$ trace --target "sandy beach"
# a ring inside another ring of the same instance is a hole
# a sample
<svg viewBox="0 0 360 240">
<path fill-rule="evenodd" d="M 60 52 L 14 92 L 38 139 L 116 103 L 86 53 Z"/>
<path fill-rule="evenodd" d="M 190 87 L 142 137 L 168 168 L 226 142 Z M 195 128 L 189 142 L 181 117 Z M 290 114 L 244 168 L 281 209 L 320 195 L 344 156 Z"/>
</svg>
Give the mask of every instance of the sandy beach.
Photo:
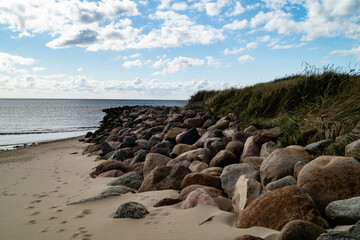
<svg viewBox="0 0 360 240">
<path fill-rule="evenodd" d="M 80 239 L 84 240 L 95 239 L 213 239 L 233 239 L 238 236 L 249 234 L 269 240 L 276 239 L 277 231 L 260 227 L 241 229 L 235 227 L 236 215 L 219 209 L 209 205 L 203 205 L 187 210 L 180 209 L 180 204 L 170 206 L 155 208 L 151 206 L 162 198 L 178 196 L 178 192 L 173 190 L 156 191 L 134 194 L 130 193 L 115 197 L 76 205 L 68 205 L 70 202 L 97 195 L 107 188 L 106 184 L 114 179 L 110 178 L 90 178 L 89 173 L 100 162 L 94 162 L 95 156 L 89 157 L 81 154 L 86 144 L 79 142 L 77 138 L 47 143 L 22 149 L 0 153 L 0 179 L 1 185 L 0 206 L 0 239 Z M 135 201 L 145 205 L 150 213 L 144 219 L 113 219 L 113 215 L 120 204 L 128 201 Z M 213 216 L 212 220 L 201 224 L 207 219 Z"/>
</svg>

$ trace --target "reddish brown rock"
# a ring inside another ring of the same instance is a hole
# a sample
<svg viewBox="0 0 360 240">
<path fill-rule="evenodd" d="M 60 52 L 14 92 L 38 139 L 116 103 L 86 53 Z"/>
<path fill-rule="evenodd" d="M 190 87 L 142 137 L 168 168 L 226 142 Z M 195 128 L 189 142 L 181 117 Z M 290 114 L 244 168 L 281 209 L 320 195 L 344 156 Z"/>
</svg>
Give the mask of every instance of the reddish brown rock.
<svg viewBox="0 0 360 240">
<path fill-rule="evenodd" d="M 267 192 L 263 194 L 258 198 L 252 202 L 239 214 L 236 225 L 239 228 L 247 228 L 255 226 L 260 226 L 277 230 L 281 230 L 288 222 L 295 220 L 305 220 L 313 223 L 325 228 L 329 227 L 328 223 L 322 217 L 311 199 L 296 186 L 289 186 L 286 187 Z"/>
<path fill-rule="evenodd" d="M 220 177 L 221 173 L 222 175 L 223 168 L 219 167 L 210 167 L 208 168 L 203 170 L 200 172 L 207 174 Z"/>
<path fill-rule="evenodd" d="M 220 189 L 221 187 L 221 182 L 220 177 L 218 177 L 211 175 L 203 173 L 191 173 L 187 175 L 186 175 L 183 180 L 181 184 L 181 188 L 183 189 L 188 186 L 196 184 L 203 185 Z"/>
<path fill-rule="evenodd" d="M 193 172 L 200 172 L 205 169 L 210 167 L 209 166 L 209 165 L 201 161 L 195 160 L 196 161 L 192 161 L 189 167 L 189 169 Z"/>
<path fill-rule="evenodd" d="M 298 186 L 304 189 L 312 198 L 319 209 L 323 211 L 328 204 L 333 201 L 351 198 L 360 195 L 360 163 L 355 159 L 350 157 L 328 156 L 321 156 L 307 164 L 302 168 L 298 176 Z"/>
<path fill-rule="evenodd" d="M 185 176 L 191 172 L 187 167 L 181 166 L 163 166 L 161 167 L 156 167 L 145 177 L 143 182 L 139 189 L 139 192 L 151 191 L 160 190 L 170 189 L 181 190 L 181 184 Z"/>
<path fill-rule="evenodd" d="M 158 153 L 150 153 L 146 155 L 146 156 L 143 167 L 143 171 L 144 177 L 152 171 L 155 167 L 160 166 L 164 166 L 172 159 L 170 158 Z"/>
<path fill-rule="evenodd" d="M 164 140 L 168 140 L 175 141 L 176 137 L 181 133 L 185 132 L 188 129 L 184 128 L 181 128 L 175 127 L 171 129 L 164 135 Z"/>
<path fill-rule="evenodd" d="M 316 240 L 318 236 L 322 233 L 326 232 L 327 231 L 323 228 L 317 225 L 307 221 L 301 220 L 295 220 L 286 224 L 278 237 L 278 240 Z"/>
<path fill-rule="evenodd" d="M 159 207 L 173 205 L 178 203 L 182 201 L 183 200 L 177 199 L 169 198 L 165 198 L 161 200 L 153 205 L 153 207 Z"/>
<path fill-rule="evenodd" d="M 199 204 L 203 204 L 212 205 L 218 207 L 220 207 L 218 205 L 212 197 L 202 188 L 199 188 L 191 192 L 183 202 L 181 206 L 184 209 L 192 208 L 198 206 Z"/>
<path fill-rule="evenodd" d="M 263 157 L 247 157 L 243 159 L 243 163 L 253 163 L 259 166 L 260 167 L 265 158 Z"/>
<path fill-rule="evenodd" d="M 198 147 L 192 145 L 184 144 L 177 144 L 173 149 L 171 155 L 175 155 L 178 156 L 186 152 L 193 150 L 194 150 Z"/>
<path fill-rule="evenodd" d="M 274 127 L 276 128 L 258 130 L 254 132 L 253 138 L 255 143 L 260 144 L 260 145 L 266 142 L 271 140 L 275 140 L 279 137 L 281 133 L 281 129 L 278 127 Z"/>
<path fill-rule="evenodd" d="M 189 194 L 193 191 L 199 188 L 203 188 L 211 197 L 215 198 L 221 196 L 221 197 L 225 197 L 225 194 L 220 190 L 215 188 L 202 185 L 194 184 L 195 185 L 190 185 L 186 187 L 183 189 L 178 197 L 178 199 L 185 200 L 188 195 Z"/>
<path fill-rule="evenodd" d="M 195 128 L 200 127 L 203 125 L 203 119 L 199 118 L 188 118 L 184 120 L 184 124 L 189 127 L 191 128 Z"/>
<path fill-rule="evenodd" d="M 112 169 L 114 170 L 107 171 L 102 173 L 97 176 L 98 177 L 118 177 L 123 175 L 124 173 L 123 171 L 116 169 Z"/>
<path fill-rule="evenodd" d="M 94 171 L 90 173 L 90 176 L 94 178 L 98 175 L 102 173 L 110 170 L 117 169 L 123 171 L 125 171 L 124 165 L 122 162 L 114 160 L 108 160 L 103 162 L 97 166 L 96 166 Z"/>
<path fill-rule="evenodd" d="M 244 235 L 240 236 L 234 239 L 235 240 L 264 240 L 263 238 L 257 237 L 250 235 Z"/>
<path fill-rule="evenodd" d="M 247 138 L 246 142 L 245 142 L 243 150 L 240 158 L 240 162 L 243 162 L 244 158 L 254 156 L 259 156 L 260 154 L 260 146 L 256 143 L 253 140 L 253 136 Z"/>
</svg>

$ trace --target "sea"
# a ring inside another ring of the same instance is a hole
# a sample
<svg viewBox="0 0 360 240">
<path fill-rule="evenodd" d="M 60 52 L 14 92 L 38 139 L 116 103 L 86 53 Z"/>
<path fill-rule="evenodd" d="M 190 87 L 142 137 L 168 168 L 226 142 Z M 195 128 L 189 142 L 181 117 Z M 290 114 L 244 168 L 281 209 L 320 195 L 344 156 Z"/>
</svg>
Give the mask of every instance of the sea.
<svg viewBox="0 0 360 240">
<path fill-rule="evenodd" d="M 99 100 L 93 99 L 0 99 L 0 151 L 10 150 L 43 142 L 51 141 L 75 137 L 83 135 L 90 131 L 95 131 L 106 114 L 101 110 L 108 108 L 126 106 L 145 105 L 150 106 L 186 106 L 187 100 L 113 100 L 103 99 Z"/>
</svg>

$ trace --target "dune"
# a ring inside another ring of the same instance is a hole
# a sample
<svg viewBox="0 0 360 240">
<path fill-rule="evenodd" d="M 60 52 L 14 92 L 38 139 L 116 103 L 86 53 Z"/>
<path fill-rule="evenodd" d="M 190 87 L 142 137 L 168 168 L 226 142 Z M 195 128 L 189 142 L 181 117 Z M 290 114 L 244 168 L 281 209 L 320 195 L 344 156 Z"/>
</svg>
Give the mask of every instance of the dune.
<svg viewBox="0 0 360 240">
<path fill-rule="evenodd" d="M 246 229 L 235 228 L 236 215 L 230 212 L 223 211 L 213 206 L 203 205 L 190 209 L 184 210 L 180 208 L 181 203 L 175 205 L 155 208 L 152 205 L 161 199 L 170 197 L 175 198 L 180 194 L 174 190 L 154 191 L 134 194 L 129 193 L 114 197 L 73 205 L 67 205 L 71 202 L 97 195 L 107 188 L 107 183 L 113 180 L 112 178 L 100 178 L 92 179 L 89 175 L 92 168 L 100 163 L 95 161 L 95 156 L 89 157 L 81 154 L 85 145 L 77 140 L 80 138 L 73 138 L 6 152 L 0 152 L 0 239 L 80 239 L 84 240 L 99 239 L 196 239 L 233 239 L 238 236 L 248 234 L 269 240 L 276 239 L 279 232 L 274 230 L 258 227 Z M 114 219 L 113 216 L 119 205 L 130 200 L 144 204 L 150 213 L 143 219 Z M 227 201 L 223 199 L 216 199 L 224 209 Z"/>
</svg>

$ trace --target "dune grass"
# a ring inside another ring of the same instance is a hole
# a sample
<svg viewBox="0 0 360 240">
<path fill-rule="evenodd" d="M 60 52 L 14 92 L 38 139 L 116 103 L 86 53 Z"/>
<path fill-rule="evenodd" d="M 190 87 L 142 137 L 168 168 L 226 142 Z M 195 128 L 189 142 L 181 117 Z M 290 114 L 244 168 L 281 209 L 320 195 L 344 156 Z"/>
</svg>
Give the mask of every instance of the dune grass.
<svg viewBox="0 0 360 240">
<path fill-rule="evenodd" d="M 275 80 L 271 82 L 258 84 L 240 89 L 232 88 L 220 91 L 201 91 L 191 96 L 188 105 L 200 111 L 207 112 L 220 116 L 231 115 L 233 119 L 239 121 L 242 128 L 253 125 L 259 128 L 268 128 L 278 126 L 282 128 L 283 132 L 278 142 L 279 147 L 296 144 L 304 146 L 312 142 L 328 138 L 333 139 L 333 144 L 322 154 L 344 154 L 344 147 L 350 142 L 360 138 L 360 74 L 353 69 L 344 72 L 342 68 L 326 68 L 320 71 L 316 68 L 308 66 L 303 73 Z"/>
</svg>

